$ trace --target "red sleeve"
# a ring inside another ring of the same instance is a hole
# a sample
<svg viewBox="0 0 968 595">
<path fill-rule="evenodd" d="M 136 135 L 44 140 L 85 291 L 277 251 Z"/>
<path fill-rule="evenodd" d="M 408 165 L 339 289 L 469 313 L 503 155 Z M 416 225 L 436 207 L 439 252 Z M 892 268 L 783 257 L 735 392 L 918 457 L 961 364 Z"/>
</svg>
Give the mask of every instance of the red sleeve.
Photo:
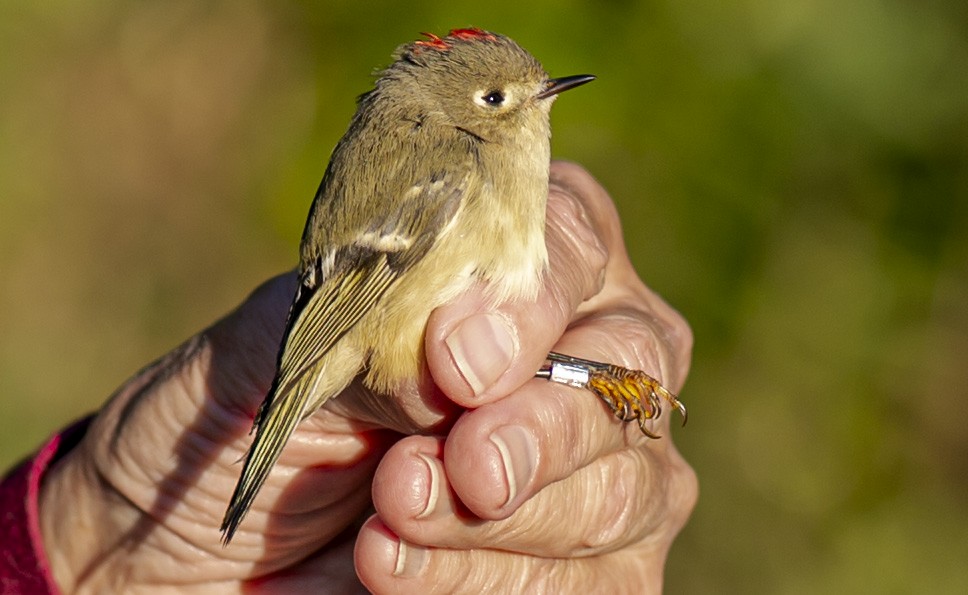
<svg viewBox="0 0 968 595">
<path fill-rule="evenodd" d="M 0 593 L 60 593 L 54 581 L 43 546 L 39 520 L 39 491 L 46 471 L 58 460 L 78 443 L 85 433 L 90 421 L 90 417 L 74 424 L 50 439 L 32 458 L 25 461 L 7 474 L 0 483 L 0 573 Z"/>
</svg>

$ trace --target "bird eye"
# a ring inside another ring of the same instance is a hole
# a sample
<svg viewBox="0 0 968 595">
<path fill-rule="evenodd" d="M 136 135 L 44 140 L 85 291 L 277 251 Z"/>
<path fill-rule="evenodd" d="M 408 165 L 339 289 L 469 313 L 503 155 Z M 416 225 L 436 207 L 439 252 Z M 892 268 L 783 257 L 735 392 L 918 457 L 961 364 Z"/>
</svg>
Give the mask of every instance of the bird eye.
<svg viewBox="0 0 968 595">
<path fill-rule="evenodd" d="M 505 98 L 504 94 L 500 91 L 496 90 L 492 90 L 485 95 L 484 94 L 483 99 L 486 104 L 493 106 L 500 106 L 504 102 Z"/>
</svg>

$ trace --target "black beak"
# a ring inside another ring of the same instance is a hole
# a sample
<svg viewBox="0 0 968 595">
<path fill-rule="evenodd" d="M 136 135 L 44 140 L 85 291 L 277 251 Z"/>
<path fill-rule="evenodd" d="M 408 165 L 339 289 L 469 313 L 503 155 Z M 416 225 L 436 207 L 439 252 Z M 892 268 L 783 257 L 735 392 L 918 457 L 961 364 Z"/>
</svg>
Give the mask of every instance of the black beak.
<svg viewBox="0 0 968 595">
<path fill-rule="evenodd" d="M 566 90 L 588 83 L 596 78 L 594 75 L 575 75 L 564 77 L 546 80 L 545 89 L 536 95 L 536 99 L 544 99 L 558 94 Z"/>
</svg>

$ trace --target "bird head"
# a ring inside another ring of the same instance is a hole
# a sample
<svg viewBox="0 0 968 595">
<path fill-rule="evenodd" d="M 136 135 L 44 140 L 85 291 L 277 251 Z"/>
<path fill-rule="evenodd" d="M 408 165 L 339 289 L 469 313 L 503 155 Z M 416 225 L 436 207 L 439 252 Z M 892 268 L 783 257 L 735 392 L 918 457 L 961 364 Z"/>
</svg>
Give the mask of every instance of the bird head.
<svg viewBox="0 0 968 595">
<path fill-rule="evenodd" d="M 504 143 L 514 139 L 523 130 L 548 135 L 548 113 L 557 93 L 595 79 L 591 74 L 552 79 L 533 56 L 508 37 L 479 29 L 453 29 L 445 37 L 424 33 L 426 39 L 407 44 L 397 49 L 395 62 L 383 73 L 382 83 L 399 87 L 399 92 L 440 116 L 448 123 L 484 141 Z"/>
</svg>

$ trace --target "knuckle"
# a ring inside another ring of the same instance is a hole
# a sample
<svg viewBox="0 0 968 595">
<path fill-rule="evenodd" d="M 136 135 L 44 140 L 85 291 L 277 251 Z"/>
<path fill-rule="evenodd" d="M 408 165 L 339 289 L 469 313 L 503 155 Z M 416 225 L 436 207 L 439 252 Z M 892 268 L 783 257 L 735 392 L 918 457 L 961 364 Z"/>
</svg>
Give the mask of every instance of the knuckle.
<svg viewBox="0 0 968 595">
<path fill-rule="evenodd" d="M 623 594 L 656 593 L 661 592 L 661 588 L 651 584 L 656 582 L 657 577 L 650 577 L 646 571 L 649 566 L 636 556 L 628 556 L 624 555 L 566 559 L 539 560 L 532 564 L 528 574 L 508 592 L 535 593 L 604 593 Z"/>
<path fill-rule="evenodd" d="M 576 589 L 578 582 L 575 562 L 568 560 L 547 560 L 541 560 L 532 567 L 532 572 L 525 577 L 521 584 L 522 590 L 518 591 L 524 593 L 554 593 L 581 592 Z"/>
<path fill-rule="evenodd" d="M 663 338 L 663 333 L 657 326 L 657 320 L 639 308 L 631 307 L 617 307 L 603 313 L 599 319 L 603 324 L 597 325 L 597 331 L 602 334 L 602 340 L 613 347 L 617 357 L 616 363 L 631 368 L 654 367 L 659 361 L 659 352 Z"/>
<path fill-rule="evenodd" d="M 549 256 L 556 271 L 556 275 L 567 275 L 580 277 L 569 281 L 577 282 L 577 286 L 587 288 L 582 298 L 586 299 L 599 292 L 604 283 L 605 268 L 609 260 L 609 249 L 601 231 L 590 216 L 586 207 L 579 198 L 571 194 L 560 192 L 554 193 L 549 197 L 548 219 L 548 244 Z"/>
<path fill-rule="evenodd" d="M 641 475 L 631 450 L 622 450 L 604 459 L 589 481 L 584 482 L 589 491 L 585 496 L 585 501 L 599 504 L 586 510 L 585 522 L 580 526 L 579 554 L 596 553 L 613 549 L 622 544 L 627 543 L 635 530 L 635 495 L 641 488 L 640 481 Z"/>
<path fill-rule="evenodd" d="M 600 315 L 605 324 L 601 325 L 602 339 L 613 345 L 620 365 L 644 371 L 654 375 L 667 386 L 682 383 L 691 355 L 693 337 L 691 329 L 683 317 L 670 308 L 668 313 L 643 308 L 639 303 L 628 303 L 613 307 Z"/>
<path fill-rule="evenodd" d="M 683 526 L 695 508 L 699 497 L 699 485 L 698 476 L 695 470 L 676 450 L 672 455 L 673 481 L 676 497 L 672 504 L 677 521 L 676 531 Z"/>
<path fill-rule="evenodd" d="M 673 350 L 678 358 L 688 358 L 692 351 L 694 343 L 694 335 L 691 327 L 686 319 L 676 310 L 670 307 L 662 318 L 657 319 L 657 325 L 660 335 Z"/>
</svg>

